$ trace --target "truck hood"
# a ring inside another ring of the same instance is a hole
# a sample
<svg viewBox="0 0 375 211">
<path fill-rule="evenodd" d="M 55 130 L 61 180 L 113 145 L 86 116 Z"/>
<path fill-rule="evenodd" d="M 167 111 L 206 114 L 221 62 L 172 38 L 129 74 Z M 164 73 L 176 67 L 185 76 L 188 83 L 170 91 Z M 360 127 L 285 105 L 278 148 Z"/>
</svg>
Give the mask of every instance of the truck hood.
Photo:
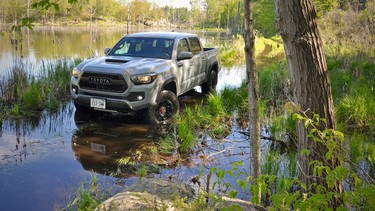
<svg viewBox="0 0 375 211">
<path fill-rule="evenodd" d="M 157 70 L 164 66 L 169 64 L 172 61 L 168 60 L 151 58 L 126 57 L 112 56 L 103 57 L 89 60 L 83 62 L 79 64 L 77 68 L 83 71 L 98 72 L 102 73 L 104 72 L 117 73 L 122 74 L 126 72 L 130 75 L 134 75 L 157 72 Z"/>
</svg>

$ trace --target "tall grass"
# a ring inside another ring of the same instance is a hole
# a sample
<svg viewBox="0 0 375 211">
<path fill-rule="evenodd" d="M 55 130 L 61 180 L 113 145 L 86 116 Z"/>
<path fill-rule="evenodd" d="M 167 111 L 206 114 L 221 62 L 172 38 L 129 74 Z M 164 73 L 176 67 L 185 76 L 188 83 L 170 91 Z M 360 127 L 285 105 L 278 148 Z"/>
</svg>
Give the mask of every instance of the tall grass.
<svg viewBox="0 0 375 211">
<path fill-rule="evenodd" d="M 1 100 L 0 104 L 4 108 L 5 112 L 4 116 L 13 115 L 27 115 L 46 108 L 49 109 L 54 109 L 59 106 L 59 102 L 68 99 L 69 95 L 68 87 L 70 79 L 70 75 L 72 68 L 81 61 L 64 58 L 54 61 L 42 62 L 41 65 L 36 66 L 28 63 L 24 63 L 21 61 L 17 61 L 7 75 L 2 78 L 0 82 L 1 92 Z"/>
<path fill-rule="evenodd" d="M 214 140 L 223 138 L 229 133 L 231 125 L 228 125 L 227 122 L 230 121 L 230 110 L 225 107 L 221 96 L 217 94 L 210 94 L 206 102 L 202 102 L 198 104 L 193 107 L 188 107 L 176 117 L 177 126 L 178 130 L 177 132 L 179 143 L 179 148 L 181 152 L 186 153 L 192 150 L 192 148 L 196 146 L 199 140 L 199 134 L 203 133 L 210 136 Z"/>
<path fill-rule="evenodd" d="M 220 51 L 220 62 L 222 66 L 229 67 L 236 65 L 241 65 L 245 63 L 245 54 L 244 50 L 245 44 L 243 37 L 238 35 L 233 35 L 230 39 L 224 40 L 215 39 L 211 40 L 206 44 L 209 46 L 214 46 L 219 47 Z M 258 36 L 255 41 L 255 49 L 257 65 L 263 67 L 273 61 L 281 60 L 285 58 L 284 53 L 282 41 L 280 36 L 276 36 L 269 38 Z"/>
<path fill-rule="evenodd" d="M 263 68 L 259 72 L 260 95 L 263 100 L 267 101 L 269 106 L 278 107 L 282 107 L 287 101 L 289 97 L 290 99 L 292 94 L 289 70 L 287 69 L 286 60 L 279 62 L 275 62 L 268 66 Z"/>
</svg>

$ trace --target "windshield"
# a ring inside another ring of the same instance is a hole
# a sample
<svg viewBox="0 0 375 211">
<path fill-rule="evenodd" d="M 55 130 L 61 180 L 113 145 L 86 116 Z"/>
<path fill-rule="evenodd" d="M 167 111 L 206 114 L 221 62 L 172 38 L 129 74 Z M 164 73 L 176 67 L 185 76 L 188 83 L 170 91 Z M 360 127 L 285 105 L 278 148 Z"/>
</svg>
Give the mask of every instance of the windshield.
<svg viewBox="0 0 375 211">
<path fill-rule="evenodd" d="M 171 59 L 172 50 L 173 46 L 173 39 L 159 38 L 134 37 L 133 37 L 125 37 L 117 43 L 111 51 L 109 55 L 116 56 L 126 56 L 135 57 L 152 58 L 167 59 Z"/>
</svg>

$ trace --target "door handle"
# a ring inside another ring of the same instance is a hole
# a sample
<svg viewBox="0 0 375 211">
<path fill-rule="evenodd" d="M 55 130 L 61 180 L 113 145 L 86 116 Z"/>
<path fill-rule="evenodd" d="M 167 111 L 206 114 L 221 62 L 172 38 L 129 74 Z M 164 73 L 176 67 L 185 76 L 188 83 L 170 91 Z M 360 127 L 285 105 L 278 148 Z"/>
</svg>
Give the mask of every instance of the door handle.
<svg viewBox="0 0 375 211">
<path fill-rule="evenodd" d="M 207 58 L 205 58 L 203 56 L 202 61 L 203 61 Z"/>
<path fill-rule="evenodd" d="M 190 65 L 195 65 L 195 62 L 191 62 Z"/>
<path fill-rule="evenodd" d="M 182 62 L 178 62 L 177 65 L 178 67 L 182 67 L 183 65 L 183 63 Z"/>
</svg>

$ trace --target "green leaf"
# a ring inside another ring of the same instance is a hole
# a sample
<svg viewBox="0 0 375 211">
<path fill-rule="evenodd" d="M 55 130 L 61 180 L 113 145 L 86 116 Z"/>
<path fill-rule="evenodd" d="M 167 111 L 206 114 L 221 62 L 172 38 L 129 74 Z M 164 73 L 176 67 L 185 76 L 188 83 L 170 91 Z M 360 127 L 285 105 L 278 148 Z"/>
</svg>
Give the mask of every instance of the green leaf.
<svg viewBox="0 0 375 211">
<path fill-rule="evenodd" d="M 311 124 L 312 126 L 313 121 L 310 119 L 305 119 L 305 123 L 304 124 L 305 128 L 308 128 Z"/>
<path fill-rule="evenodd" d="M 238 179 L 236 183 L 238 184 L 236 185 L 238 185 L 244 190 L 245 190 L 248 184 L 246 181 Z"/>
<path fill-rule="evenodd" d="M 239 192 L 235 190 L 231 190 L 233 191 L 230 191 L 228 196 L 231 198 L 236 198 L 238 193 Z"/>
<path fill-rule="evenodd" d="M 217 173 L 217 175 L 219 179 L 223 179 L 225 175 L 225 171 L 223 170 L 219 170 Z"/>
<path fill-rule="evenodd" d="M 302 149 L 304 150 L 300 150 L 302 151 L 300 152 L 301 156 L 306 156 L 307 154 L 307 156 L 311 154 L 311 150 L 306 149 Z"/>
</svg>

